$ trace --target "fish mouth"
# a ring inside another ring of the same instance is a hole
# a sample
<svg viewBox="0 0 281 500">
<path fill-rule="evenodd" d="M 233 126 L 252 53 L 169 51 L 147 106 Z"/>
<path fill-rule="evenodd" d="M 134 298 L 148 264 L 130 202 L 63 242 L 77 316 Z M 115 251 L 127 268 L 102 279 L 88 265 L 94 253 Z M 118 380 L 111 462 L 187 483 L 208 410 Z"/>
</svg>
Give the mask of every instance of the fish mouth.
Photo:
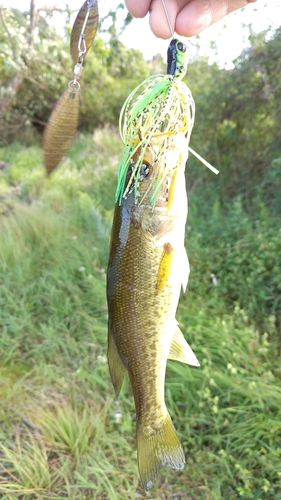
<svg viewBox="0 0 281 500">
<path fill-rule="evenodd" d="M 161 201 L 155 204 L 155 208 L 159 209 L 158 208 L 162 209 L 160 208 L 164 209 L 167 208 L 168 204 L 168 201 Z"/>
</svg>

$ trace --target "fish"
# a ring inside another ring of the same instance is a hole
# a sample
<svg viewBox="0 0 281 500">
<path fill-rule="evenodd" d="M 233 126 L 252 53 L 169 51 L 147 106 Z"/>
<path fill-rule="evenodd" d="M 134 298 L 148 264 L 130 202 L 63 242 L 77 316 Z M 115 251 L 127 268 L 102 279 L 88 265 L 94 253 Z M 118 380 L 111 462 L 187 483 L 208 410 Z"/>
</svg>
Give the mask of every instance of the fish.
<svg viewBox="0 0 281 500">
<path fill-rule="evenodd" d="M 148 80 L 149 96 L 147 88 L 135 99 L 134 91 L 128 98 L 121 113 L 124 123 L 124 129 L 121 133 L 125 143 L 124 154 L 120 164 L 107 273 L 108 331 L 108 361 L 110 374 L 116 395 L 119 395 L 125 374 L 128 373 L 133 393 L 136 411 L 136 436 L 138 465 L 141 486 L 147 491 L 153 486 L 162 467 L 169 466 L 177 470 L 183 469 L 185 462 L 184 453 L 165 403 L 164 392 L 167 359 L 171 359 L 199 367 L 199 362 L 180 330 L 175 317 L 181 288 L 186 289 L 189 273 L 189 264 L 184 245 L 185 228 L 187 213 L 187 198 L 185 182 L 185 166 L 188 155 L 188 144 L 194 118 L 194 104 L 192 96 L 186 85 L 178 80 L 177 64 L 172 75 L 162 75 L 163 83 L 158 77 Z M 159 106 L 159 87 L 161 95 L 165 94 Z"/>
</svg>

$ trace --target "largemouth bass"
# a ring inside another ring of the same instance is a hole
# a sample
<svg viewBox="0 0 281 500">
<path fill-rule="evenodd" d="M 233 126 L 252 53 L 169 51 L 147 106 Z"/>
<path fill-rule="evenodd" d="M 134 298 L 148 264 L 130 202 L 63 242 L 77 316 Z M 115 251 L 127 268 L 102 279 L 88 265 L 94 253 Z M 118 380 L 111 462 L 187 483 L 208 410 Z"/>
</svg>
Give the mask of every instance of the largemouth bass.
<svg viewBox="0 0 281 500">
<path fill-rule="evenodd" d="M 150 200 L 152 190 L 157 179 L 157 162 L 152 169 L 153 157 L 153 147 L 149 147 L 146 154 L 141 175 L 143 180 L 139 181 L 139 198 L 144 197 L 141 204 L 135 203 L 133 190 L 120 206 L 116 205 L 114 217 L 108 272 L 108 284 L 107 291 L 109 316 L 108 358 L 111 377 L 116 393 L 119 393 L 126 370 L 128 371 L 134 395 L 137 418 L 137 438 L 138 460 L 141 483 L 144 489 L 149 489 L 155 481 L 160 468 L 167 465 L 177 469 L 183 469 L 185 461 L 183 451 L 166 407 L 164 397 L 164 384 L 167 359 L 175 359 L 182 362 L 198 366 L 198 361 L 182 335 L 175 318 L 181 286 L 185 289 L 188 281 L 189 267 L 184 245 L 185 224 L 187 213 L 187 201 L 184 172 L 185 166 L 185 156 L 174 171 L 171 169 L 159 191 L 156 203 L 152 206 Z M 179 164 L 175 159 L 177 146 L 173 152 L 172 147 L 167 151 L 170 163 Z"/>
<path fill-rule="evenodd" d="M 167 358 L 196 366 L 200 365 L 197 358 L 185 340 L 175 318 L 181 287 L 186 288 L 189 272 L 189 265 L 184 245 L 185 225 L 187 214 L 187 200 L 184 171 L 188 153 L 188 144 L 193 122 L 193 99 L 185 84 L 179 85 L 172 77 L 163 77 L 165 97 L 160 106 L 149 99 L 146 90 L 131 104 L 132 96 L 128 98 L 124 111 L 126 126 L 126 143 L 124 155 L 120 167 L 107 276 L 108 324 L 108 359 L 111 378 L 118 396 L 126 372 L 128 372 L 134 396 L 137 420 L 137 442 L 138 464 L 142 488 L 147 490 L 153 485 L 161 468 L 166 465 L 179 470 L 184 467 L 185 457 L 165 403 L 164 388 Z M 155 96 L 162 84 L 161 79 L 157 77 L 148 90 Z M 152 107 L 159 120 L 149 121 Z M 170 87 L 166 90 L 167 81 Z"/>
</svg>

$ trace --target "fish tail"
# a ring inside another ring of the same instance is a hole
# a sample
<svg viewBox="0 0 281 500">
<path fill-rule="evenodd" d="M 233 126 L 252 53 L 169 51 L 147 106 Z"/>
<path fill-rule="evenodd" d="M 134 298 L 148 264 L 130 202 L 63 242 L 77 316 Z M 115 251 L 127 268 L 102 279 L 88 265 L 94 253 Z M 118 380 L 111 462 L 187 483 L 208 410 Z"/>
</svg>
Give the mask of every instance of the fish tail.
<svg viewBox="0 0 281 500">
<path fill-rule="evenodd" d="M 159 472 L 162 467 L 169 466 L 174 469 L 179 470 L 183 469 L 185 463 L 185 459 L 182 447 L 169 414 L 167 413 L 163 418 L 162 422 L 154 429 L 150 426 L 143 426 L 139 421 L 137 428 L 137 439 L 138 463 L 141 485 L 146 490 L 152 487 L 156 480 Z"/>
</svg>

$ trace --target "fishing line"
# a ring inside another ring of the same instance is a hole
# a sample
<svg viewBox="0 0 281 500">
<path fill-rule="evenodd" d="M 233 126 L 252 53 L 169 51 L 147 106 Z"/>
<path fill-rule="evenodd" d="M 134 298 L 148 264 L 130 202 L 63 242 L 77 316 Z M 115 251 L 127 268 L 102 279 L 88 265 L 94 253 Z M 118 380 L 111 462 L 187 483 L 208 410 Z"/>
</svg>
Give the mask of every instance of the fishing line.
<svg viewBox="0 0 281 500">
<path fill-rule="evenodd" d="M 171 37 L 173 40 L 174 36 L 174 30 L 173 32 L 169 16 L 165 2 L 165 0 L 161 0 L 162 2 L 163 7 L 166 17 L 169 29 L 171 34 Z"/>
</svg>

